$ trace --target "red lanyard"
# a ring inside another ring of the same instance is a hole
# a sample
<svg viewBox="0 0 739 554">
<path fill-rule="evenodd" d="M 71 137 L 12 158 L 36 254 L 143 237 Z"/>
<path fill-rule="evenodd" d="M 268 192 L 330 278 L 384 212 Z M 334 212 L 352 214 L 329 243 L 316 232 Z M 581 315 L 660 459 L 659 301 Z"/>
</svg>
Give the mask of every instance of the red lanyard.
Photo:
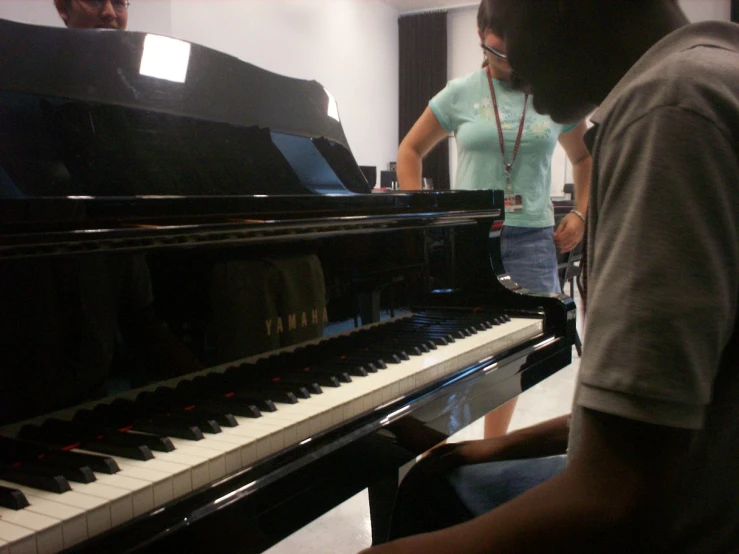
<svg viewBox="0 0 739 554">
<path fill-rule="evenodd" d="M 522 136 L 526 113 L 528 97 L 528 93 L 525 94 L 525 98 L 523 111 L 513 152 L 513 157 L 510 163 L 507 163 L 505 159 L 505 147 L 502 128 L 499 113 L 496 96 L 490 71 L 486 67 L 486 73 L 490 89 L 496 120 L 498 131 L 498 135 L 503 163 L 506 171 L 507 184 L 510 184 L 510 173 L 518 152 Z"/>
</svg>

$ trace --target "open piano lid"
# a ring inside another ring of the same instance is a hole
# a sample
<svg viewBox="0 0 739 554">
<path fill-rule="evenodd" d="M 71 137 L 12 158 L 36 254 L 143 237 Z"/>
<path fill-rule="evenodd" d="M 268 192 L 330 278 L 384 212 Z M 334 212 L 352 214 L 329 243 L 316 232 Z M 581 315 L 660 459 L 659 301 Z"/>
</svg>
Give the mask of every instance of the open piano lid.
<svg viewBox="0 0 739 554">
<path fill-rule="evenodd" d="M 280 76 L 209 48 L 166 37 L 146 33 L 74 30 L 29 25 L 0 20 L 0 133 L 0 197 L 119 196 L 163 195 L 168 196 L 343 194 L 371 192 L 349 148 L 333 97 L 317 82 Z"/>
</svg>

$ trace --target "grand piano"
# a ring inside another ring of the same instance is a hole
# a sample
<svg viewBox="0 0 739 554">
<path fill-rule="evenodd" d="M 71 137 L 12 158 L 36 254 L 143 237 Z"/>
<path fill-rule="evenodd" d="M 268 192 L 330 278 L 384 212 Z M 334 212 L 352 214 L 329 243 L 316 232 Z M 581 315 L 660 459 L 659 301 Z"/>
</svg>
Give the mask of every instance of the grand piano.
<svg viewBox="0 0 739 554">
<path fill-rule="evenodd" d="M 504 219 L 502 195 L 487 190 L 372 194 L 348 146 L 333 97 L 319 84 L 277 75 L 208 48 L 152 34 L 51 29 L 0 20 L 0 218 L 0 553 L 111 552 L 261 552 L 363 489 L 369 488 L 374 540 L 382 541 L 400 466 L 571 362 L 576 310 L 568 297 L 529 294 L 505 276 L 488 233 Z"/>
</svg>

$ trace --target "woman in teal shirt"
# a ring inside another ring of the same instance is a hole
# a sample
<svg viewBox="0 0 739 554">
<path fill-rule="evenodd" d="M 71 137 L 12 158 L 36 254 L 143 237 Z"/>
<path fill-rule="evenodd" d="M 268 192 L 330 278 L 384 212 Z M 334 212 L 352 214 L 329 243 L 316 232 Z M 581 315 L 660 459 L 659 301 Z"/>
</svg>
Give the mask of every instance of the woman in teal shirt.
<svg viewBox="0 0 739 554">
<path fill-rule="evenodd" d="M 397 157 L 397 170 L 400 189 L 421 190 L 422 159 L 433 147 L 450 134 L 455 134 L 458 152 L 458 164 L 454 189 L 502 189 L 506 197 L 505 223 L 501 235 L 501 257 L 505 271 L 516 283 L 532 292 L 560 292 L 557 268 L 557 249 L 565 253 L 582 241 L 587 211 L 591 158 L 583 140 L 587 128 L 584 122 L 568 126 L 558 124 L 534 111 L 531 97 L 511 85 L 512 71 L 505 58 L 505 48 L 501 30 L 490 28 L 487 2 L 483 0 L 478 11 L 478 33 L 486 61 L 481 69 L 452 81 L 430 101 L 427 108 L 400 144 Z M 576 206 L 554 230 L 554 213 L 550 197 L 551 181 L 551 157 L 558 140 L 573 166 Z M 485 418 L 485 437 L 495 436 L 506 432 L 516 401 L 511 402 Z"/>
</svg>

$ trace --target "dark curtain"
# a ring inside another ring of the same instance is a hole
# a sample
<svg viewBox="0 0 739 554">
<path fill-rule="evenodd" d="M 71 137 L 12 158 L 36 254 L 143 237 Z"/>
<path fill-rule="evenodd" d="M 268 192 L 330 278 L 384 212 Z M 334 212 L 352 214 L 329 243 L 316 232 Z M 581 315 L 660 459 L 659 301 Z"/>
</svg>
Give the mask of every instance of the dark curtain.
<svg viewBox="0 0 739 554">
<path fill-rule="evenodd" d="M 734 22 L 739 23 L 739 0 L 731 0 L 731 21 Z"/>
<path fill-rule="evenodd" d="M 429 100 L 447 84 L 447 12 L 431 12 L 401 16 L 399 22 L 399 141 L 404 137 L 428 105 Z M 450 189 L 448 143 L 446 138 L 434 148 L 424 160 L 422 176 L 432 178 L 435 190 L 446 190 Z"/>
</svg>

